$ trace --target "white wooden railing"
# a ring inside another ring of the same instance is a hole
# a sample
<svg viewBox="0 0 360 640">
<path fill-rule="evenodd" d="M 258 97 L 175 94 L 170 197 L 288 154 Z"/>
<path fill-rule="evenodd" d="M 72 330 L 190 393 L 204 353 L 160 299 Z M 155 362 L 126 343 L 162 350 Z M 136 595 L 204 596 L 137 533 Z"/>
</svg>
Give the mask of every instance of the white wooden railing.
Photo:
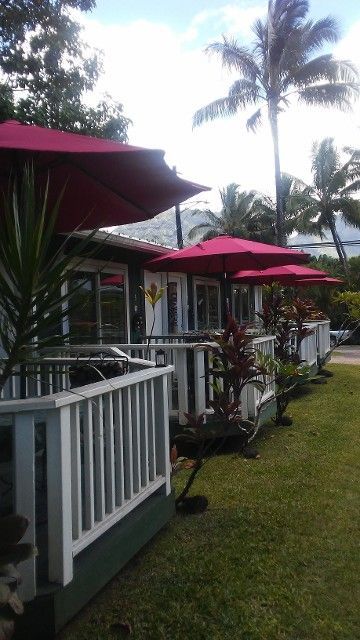
<svg viewBox="0 0 360 640">
<path fill-rule="evenodd" d="M 13 428 L 14 444 L 13 467 L 15 494 L 14 510 L 29 518 L 30 525 L 26 535 L 28 541 L 36 544 L 35 525 L 36 499 L 35 455 L 35 428 L 38 423 L 45 425 L 46 433 L 45 457 L 46 463 L 48 542 L 48 581 L 67 585 L 73 578 L 73 558 L 155 492 L 170 494 L 169 424 L 167 378 L 173 371 L 172 367 L 157 368 L 148 366 L 142 370 L 76 389 L 38 398 L 19 400 L 3 400 L 0 404 L 0 418 L 7 417 Z M 22 563 L 21 571 L 23 576 L 22 595 L 25 600 L 32 600 L 36 594 L 36 579 L 35 558 Z"/>
<path fill-rule="evenodd" d="M 315 329 L 316 333 L 318 359 L 319 363 L 323 361 L 329 353 L 330 349 L 330 320 L 322 320 L 324 321 L 309 322 L 308 325 Z"/>
<path fill-rule="evenodd" d="M 247 394 L 248 416 L 253 417 L 256 415 L 260 402 L 263 404 L 271 400 L 275 394 L 275 384 L 274 377 L 266 376 L 266 385 L 265 390 L 263 393 L 252 384 L 248 385 L 247 390 Z M 255 350 L 265 355 L 268 355 L 274 357 L 275 336 L 265 336 L 256 338 L 251 342 Z M 264 381 L 263 378 L 259 378 L 260 383 Z"/>
</svg>

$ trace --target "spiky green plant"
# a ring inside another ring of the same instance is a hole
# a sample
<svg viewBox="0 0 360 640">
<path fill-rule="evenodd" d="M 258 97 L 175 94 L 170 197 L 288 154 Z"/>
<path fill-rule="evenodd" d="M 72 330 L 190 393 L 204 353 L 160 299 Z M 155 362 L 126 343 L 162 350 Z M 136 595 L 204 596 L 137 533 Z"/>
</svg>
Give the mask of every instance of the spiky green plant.
<svg viewBox="0 0 360 640">
<path fill-rule="evenodd" d="M 26 166 L 20 178 L 15 180 L 0 203 L 0 341 L 3 353 L 0 358 L 0 391 L 17 365 L 30 361 L 40 348 L 48 344 L 59 331 L 59 326 L 68 312 L 68 307 L 77 289 L 66 292 L 63 286 L 71 275 L 90 254 L 89 244 L 96 231 L 91 232 L 74 246 L 69 247 L 69 236 L 58 245 L 54 241 L 56 233 L 56 224 L 62 192 L 50 211 L 48 205 L 48 183 L 42 196 L 37 189 L 33 170 L 30 166 Z"/>
<path fill-rule="evenodd" d="M 239 44 L 234 38 L 223 36 L 222 42 L 214 42 L 207 47 L 207 52 L 219 56 L 223 66 L 237 75 L 226 96 L 212 102 L 196 112 L 193 121 L 194 127 L 221 117 L 229 117 L 250 106 L 256 106 L 256 110 L 247 121 L 247 127 L 255 131 L 262 121 L 263 111 L 267 114 L 273 141 L 277 214 L 276 227 L 278 244 L 285 244 L 285 237 L 281 177 L 278 123 L 279 113 L 290 105 L 292 97 L 297 97 L 303 104 L 350 109 L 353 98 L 359 94 L 358 71 L 351 62 L 335 59 L 331 53 L 316 54 L 328 43 L 333 44 L 338 40 L 339 32 L 337 22 L 329 16 L 317 21 L 308 19 L 309 0 L 269 0 L 267 14 L 264 20 L 258 19 L 253 26 L 255 40 L 251 48 Z"/>
</svg>

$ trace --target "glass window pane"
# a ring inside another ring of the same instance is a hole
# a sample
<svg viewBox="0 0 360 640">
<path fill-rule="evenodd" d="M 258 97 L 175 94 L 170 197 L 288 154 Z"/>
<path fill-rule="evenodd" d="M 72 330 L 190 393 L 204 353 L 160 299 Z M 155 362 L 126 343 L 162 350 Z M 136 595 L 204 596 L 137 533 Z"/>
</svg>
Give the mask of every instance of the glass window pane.
<svg viewBox="0 0 360 640">
<path fill-rule="evenodd" d="M 207 287 L 208 293 L 208 327 L 211 329 L 220 328 L 219 309 L 219 288 L 216 286 L 210 285 Z"/>
<path fill-rule="evenodd" d="M 123 274 L 110 274 L 100 273 L 100 299 L 101 321 L 101 335 L 103 344 L 120 343 L 125 343 L 127 340 L 126 306 L 125 283 Z"/>
<path fill-rule="evenodd" d="M 201 330 L 207 328 L 207 314 L 206 289 L 205 285 L 201 284 L 196 284 L 196 299 L 197 321 L 197 329 Z"/>
<path fill-rule="evenodd" d="M 88 344 L 95 343 L 97 339 L 96 305 L 95 284 L 95 274 L 80 272 L 78 274 L 74 274 L 70 277 L 69 284 L 69 290 L 76 290 L 73 296 L 69 302 L 69 324 L 70 342 L 74 344 Z"/>
</svg>

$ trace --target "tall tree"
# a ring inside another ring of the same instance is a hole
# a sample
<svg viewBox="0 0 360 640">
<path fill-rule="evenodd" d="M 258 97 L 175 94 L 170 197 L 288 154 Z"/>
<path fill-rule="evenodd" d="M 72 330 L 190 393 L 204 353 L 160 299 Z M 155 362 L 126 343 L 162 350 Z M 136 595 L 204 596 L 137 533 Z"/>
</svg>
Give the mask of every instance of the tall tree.
<svg viewBox="0 0 360 640">
<path fill-rule="evenodd" d="M 290 104 L 292 96 L 297 96 L 300 101 L 308 105 L 332 106 L 344 109 L 350 109 L 352 100 L 359 93 L 358 72 L 350 61 L 337 60 L 329 53 L 314 56 L 328 43 L 335 43 L 338 38 L 338 27 L 336 21 L 330 16 L 315 22 L 307 18 L 309 10 L 309 0 L 269 0 L 267 15 L 264 20 L 257 20 L 253 26 L 255 40 L 251 48 L 239 45 L 235 39 L 223 36 L 223 42 L 214 42 L 207 47 L 207 53 L 219 55 L 224 67 L 234 72 L 239 76 L 231 86 L 227 96 L 218 99 L 197 111 L 193 120 L 194 126 L 222 117 L 232 116 L 241 110 L 252 105 L 261 105 L 247 120 L 247 127 L 255 132 L 262 120 L 263 108 L 267 113 L 273 140 L 277 216 L 276 227 L 278 244 L 285 244 L 284 215 L 281 188 L 281 175 L 278 124 L 279 113 Z"/>
<path fill-rule="evenodd" d="M 312 151 L 312 166 L 313 184 L 304 188 L 297 201 L 305 215 L 313 221 L 310 233 L 323 237 L 326 230 L 330 230 L 340 261 L 346 273 L 348 274 L 348 266 L 346 253 L 336 228 L 336 222 L 337 216 L 341 217 L 345 224 L 360 229 L 360 200 L 353 196 L 360 190 L 360 151 L 345 149 L 347 160 L 343 162 L 340 152 L 336 147 L 332 138 L 326 138 L 319 143 L 314 143 Z"/>
<path fill-rule="evenodd" d="M 18 0 L 15 4 L 0 0 L 0 67 L 7 81 L 1 86 L 0 118 L 15 117 L 23 122 L 77 132 L 127 141 L 127 131 L 130 121 L 123 115 L 123 106 L 107 96 L 94 107 L 87 106 L 84 102 L 84 96 L 93 89 L 102 71 L 102 61 L 101 52 L 92 50 L 81 39 L 82 27 L 70 16 L 69 9 L 90 10 L 95 6 L 94 0 L 46 0 L 42 2 L 35 0 Z"/>
<path fill-rule="evenodd" d="M 208 209 L 201 212 L 204 217 L 204 222 L 198 224 L 189 231 L 189 239 L 191 240 L 201 235 L 202 239 L 206 240 L 222 234 L 267 242 L 271 242 L 273 239 L 271 225 L 266 224 L 267 220 L 261 207 L 263 196 L 254 191 L 239 191 L 239 185 L 232 183 L 220 191 L 222 206 L 220 213 L 215 213 Z M 192 215 L 201 213 L 197 209 Z"/>
</svg>

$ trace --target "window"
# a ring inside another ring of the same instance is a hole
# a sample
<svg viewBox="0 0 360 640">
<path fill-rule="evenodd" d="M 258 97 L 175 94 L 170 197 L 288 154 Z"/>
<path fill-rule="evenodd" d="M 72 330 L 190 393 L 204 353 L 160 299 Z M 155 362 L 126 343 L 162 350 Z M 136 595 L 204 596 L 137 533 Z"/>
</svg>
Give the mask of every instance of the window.
<svg viewBox="0 0 360 640">
<path fill-rule="evenodd" d="M 127 313 L 125 279 L 125 273 L 85 272 L 74 273 L 69 281 L 69 288 L 74 290 L 74 294 L 69 304 L 69 326 L 70 342 L 74 344 L 108 343 L 125 343 L 127 339 Z"/>
<path fill-rule="evenodd" d="M 200 330 L 207 329 L 214 329 L 219 328 L 221 323 L 220 318 L 220 289 L 218 284 L 212 284 L 204 282 L 197 282 L 195 286 L 196 322 L 196 329 Z"/>
<path fill-rule="evenodd" d="M 248 285 L 233 285 L 233 314 L 236 321 L 240 324 L 245 324 L 251 321 L 253 315 L 252 310 L 250 288 Z"/>
</svg>

